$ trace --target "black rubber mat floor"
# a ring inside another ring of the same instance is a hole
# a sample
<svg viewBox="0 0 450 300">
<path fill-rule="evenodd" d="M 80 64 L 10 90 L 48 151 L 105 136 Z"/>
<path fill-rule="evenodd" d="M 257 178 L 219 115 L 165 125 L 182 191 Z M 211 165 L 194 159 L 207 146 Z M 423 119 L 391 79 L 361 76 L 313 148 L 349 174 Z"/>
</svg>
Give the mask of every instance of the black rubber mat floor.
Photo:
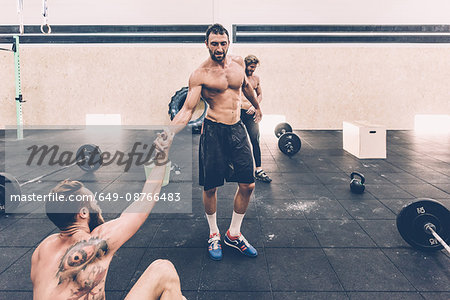
<svg viewBox="0 0 450 300">
<path fill-rule="evenodd" d="M 106 283 L 107 299 L 121 299 L 152 261 L 159 258 L 166 258 L 173 262 L 180 275 L 183 293 L 189 299 L 450 299 L 450 258 L 445 252 L 424 253 L 412 248 L 401 239 L 396 227 L 396 215 L 404 205 L 420 197 L 434 198 L 450 209 L 450 143 L 448 138 L 415 135 L 413 131 L 387 131 L 387 159 L 360 160 L 342 150 L 342 131 L 297 131 L 303 142 L 301 151 L 292 158 L 286 157 L 278 150 L 276 137 L 263 136 L 261 141 L 263 169 L 274 179 L 271 184 L 258 182 L 242 226 L 242 234 L 260 251 L 257 258 L 248 258 L 225 246 L 223 261 L 217 262 L 209 259 L 206 249 L 208 227 L 204 215 L 198 178 L 197 154 L 199 135 L 193 135 L 193 168 L 192 213 L 153 213 L 135 236 L 118 251 L 111 264 Z M 33 250 L 48 235 L 57 231 L 54 225 L 42 214 L 0 215 L 0 299 L 31 299 L 30 261 Z M 135 168 L 125 175 L 115 171 L 100 171 L 93 177 L 82 175 L 70 178 L 83 180 L 92 191 L 115 191 L 125 189 L 139 193 L 145 179 L 144 170 Z M 218 224 L 223 236 L 230 223 L 236 184 L 228 183 L 218 191 Z M 354 169 L 366 175 L 366 192 L 361 195 L 351 194 L 349 188 L 349 175 Z M 33 187 L 39 190 L 48 190 L 53 186 L 49 183 Z M 53 176 L 53 184 L 67 174 Z M 107 213 L 108 218 L 117 217 L 117 213 Z"/>
</svg>

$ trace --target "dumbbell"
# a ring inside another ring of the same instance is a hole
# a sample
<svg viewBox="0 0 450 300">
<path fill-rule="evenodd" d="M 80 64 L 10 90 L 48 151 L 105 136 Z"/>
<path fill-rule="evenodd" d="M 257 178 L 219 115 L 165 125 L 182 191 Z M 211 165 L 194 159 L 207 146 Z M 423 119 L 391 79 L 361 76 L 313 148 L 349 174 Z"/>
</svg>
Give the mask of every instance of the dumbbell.
<svg viewBox="0 0 450 300">
<path fill-rule="evenodd" d="M 424 251 L 434 251 L 444 249 L 450 254 L 450 248 L 448 244 L 450 241 L 450 212 L 447 208 L 437 201 L 429 198 L 422 198 L 403 207 L 397 217 L 396 221 L 397 229 L 404 240 L 414 248 Z"/>
<path fill-rule="evenodd" d="M 301 141 L 298 135 L 292 132 L 292 127 L 287 123 L 279 123 L 275 128 L 274 132 L 278 140 L 278 146 L 281 152 L 289 156 L 292 156 L 299 152 L 301 147 Z"/>
<path fill-rule="evenodd" d="M 8 210 L 12 211 L 20 205 L 20 201 L 10 201 L 12 195 L 17 195 L 19 199 L 22 194 L 21 187 L 25 185 L 37 182 L 44 178 L 76 165 L 86 172 L 94 172 L 102 166 L 102 152 L 98 146 L 91 144 L 86 144 L 79 148 L 76 153 L 76 161 L 70 164 L 45 174 L 39 176 L 22 183 L 20 183 L 13 175 L 6 173 L 0 173 L 0 212 L 5 211 L 7 205 Z M 9 199 L 9 201 L 5 200 Z"/>
</svg>

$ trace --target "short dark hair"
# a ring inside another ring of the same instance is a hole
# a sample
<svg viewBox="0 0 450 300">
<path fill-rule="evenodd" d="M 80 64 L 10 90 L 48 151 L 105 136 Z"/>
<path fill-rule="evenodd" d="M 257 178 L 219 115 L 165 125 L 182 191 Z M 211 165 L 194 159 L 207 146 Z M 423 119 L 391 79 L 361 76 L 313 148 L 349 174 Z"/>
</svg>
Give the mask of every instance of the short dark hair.
<svg viewBox="0 0 450 300">
<path fill-rule="evenodd" d="M 221 24 L 216 23 L 214 24 L 209 26 L 206 32 L 206 42 L 208 42 L 209 36 L 211 33 L 221 35 L 226 34 L 229 40 L 229 34 L 226 28 L 221 25 Z"/>
<path fill-rule="evenodd" d="M 64 201 L 46 201 L 45 205 L 46 213 L 47 217 L 61 230 L 65 230 L 76 221 L 76 217 L 78 213 L 82 207 L 87 207 L 91 213 L 92 209 L 89 201 L 69 201 L 69 195 L 86 195 L 81 190 L 84 186 L 82 182 L 77 181 L 65 180 L 56 185 L 56 187 L 51 190 L 51 193 L 64 196 Z"/>
<path fill-rule="evenodd" d="M 254 55 L 247 55 L 249 56 L 245 57 L 244 62 L 245 60 L 246 67 L 251 64 L 254 64 L 259 65 L 259 61 L 260 62 L 258 58 Z"/>
</svg>

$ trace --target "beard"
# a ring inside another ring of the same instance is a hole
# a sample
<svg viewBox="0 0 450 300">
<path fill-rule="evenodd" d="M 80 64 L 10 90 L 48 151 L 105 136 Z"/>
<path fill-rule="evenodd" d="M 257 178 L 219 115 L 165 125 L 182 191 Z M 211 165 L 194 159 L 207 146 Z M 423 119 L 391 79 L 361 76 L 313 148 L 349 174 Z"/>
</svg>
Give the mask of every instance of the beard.
<svg viewBox="0 0 450 300">
<path fill-rule="evenodd" d="M 227 52 L 223 52 L 221 58 L 217 58 L 217 56 L 216 58 L 217 52 L 214 52 L 209 49 L 209 52 L 212 60 L 217 62 L 221 62 L 224 61 L 226 56 Z"/>
<path fill-rule="evenodd" d="M 89 217 L 89 222 L 88 224 L 91 232 L 98 226 L 103 224 L 105 222 L 100 212 L 90 212 Z"/>
</svg>

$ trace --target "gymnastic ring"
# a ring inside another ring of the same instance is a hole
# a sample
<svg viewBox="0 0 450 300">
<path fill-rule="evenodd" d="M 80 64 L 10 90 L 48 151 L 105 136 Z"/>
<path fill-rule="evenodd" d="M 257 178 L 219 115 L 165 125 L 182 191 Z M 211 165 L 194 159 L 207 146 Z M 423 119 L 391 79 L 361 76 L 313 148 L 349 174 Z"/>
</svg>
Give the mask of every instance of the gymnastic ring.
<svg viewBox="0 0 450 300">
<path fill-rule="evenodd" d="M 51 31 L 51 26 L 48 24 L 42 24 L 40 27 L 41 32 L 44 34 L 50 34 L 52 30 Z M 43 29 L 46 27 L 47 27 L 48 31 L 47 32 Z"/>
<path fill-rule="evenodd" d="M 188 92 L 188 87 L 184 87 L 179 90 L 173 95 L 169 104 L 169 109 L 168 113 L 170 116 L 171 121 L 182 107 L 186 99 Z M 200 133 L 203 122 L 207 112 L 208 106 L 205 100 L 201 97 L 201 102 L 197 106 L 196 110 L 202 106 L 204 107 L 201 115 L 196 119 L 188 121 L 188 126 L 192 128 L 192 133 Z"/>
</svg>

